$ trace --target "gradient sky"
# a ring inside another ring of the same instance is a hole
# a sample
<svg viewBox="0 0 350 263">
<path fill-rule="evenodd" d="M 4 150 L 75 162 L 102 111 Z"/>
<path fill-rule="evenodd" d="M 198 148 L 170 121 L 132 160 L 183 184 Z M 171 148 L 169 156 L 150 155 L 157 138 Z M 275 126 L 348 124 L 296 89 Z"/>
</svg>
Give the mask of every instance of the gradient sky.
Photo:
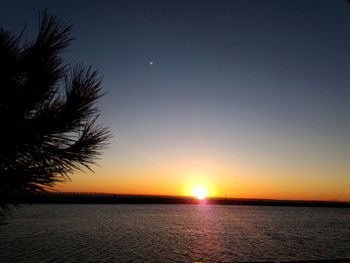
<svg viewBox="0 0 350 263">
<path fill-rule="evenodd" d="M 66 62 L 92 64 L 103 76 L 103 87 L 108 94 L 99 101 L 101 112 L 100 121 L 111 128 L 114 136 L 94 173 L 74 174 L 71 182 L 58 187 L 61 191 L 82 191 L 145 194 L 188 195 L 192 187 L 199 184 L 207 187 L 211 196 L 290 199 L 350 200 L 350 7 L 345 0 L 311 1 L 293 0 L 171 1 L 12 1 L 0 1 L 0 24 L 14 33 L 20 33 L 26 22 L 27 26 L 24 36 L 28 38 L 35 36 L 38 26 L 38 11 L 46 9 L 73 27 L 72 35 L 75 39 L 65 56 Z"/>
</svg>

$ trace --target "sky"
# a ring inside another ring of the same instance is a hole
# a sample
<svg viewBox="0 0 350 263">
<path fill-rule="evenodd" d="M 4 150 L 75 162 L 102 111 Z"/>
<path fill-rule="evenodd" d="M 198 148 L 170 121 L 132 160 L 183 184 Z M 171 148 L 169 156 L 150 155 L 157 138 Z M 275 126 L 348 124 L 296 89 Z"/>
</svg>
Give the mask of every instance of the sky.
<svg viewBox="0 0 350 263">
<path fill-rule="evenodd" d="M 100 123 L 109 127 L 114 137 L 94 168 L 94 172 L 77 172 L 71 176 L 71 182 L 57 186 L 59 191 L 96 192 L 127 194 L 188 195 L 194 186 L 201 185 L 207 188 L 210 196 L 225 197 L 350 201 L 350 5 L 344 0 L 296 0 L 168 1 L 7 1 L 0 1 L 0 25 L 18 35 L 26 24 L 24 38 L 31 39 L 37 35 L 39 11 L 47 10 L 61 20 L 73 25 L 72 35 L 75 39 L 67 52 L 63 54 L 66 63 L 92 65 L 103 77 L 103 90 L 108 93 L 99 100 Z"/>
</svg>

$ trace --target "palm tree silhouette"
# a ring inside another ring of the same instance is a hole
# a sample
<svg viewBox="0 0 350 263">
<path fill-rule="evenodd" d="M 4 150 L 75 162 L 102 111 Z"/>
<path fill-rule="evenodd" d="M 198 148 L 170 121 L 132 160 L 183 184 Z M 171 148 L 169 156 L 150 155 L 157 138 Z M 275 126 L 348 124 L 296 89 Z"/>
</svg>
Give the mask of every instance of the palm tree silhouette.
<svg viewBox="0 0 350 263">
<path fill-rule="evenodd" d="M 1 205 L 10 202 L 12 193 L 45 191 L 56 183 L 69 180 L 69 174 L 76 170 L 87 168 L 91 170 L 91 166 L 111 136 L 110 130 L 95 123 L 99 113 L 95 102 L 102 96 L 101 89 L 101 79 L 96 71 L 81 65 L 72 66 L 64 64 L 61 54 L 69 45 L 72 40 L 70 36 L 71 26 L 66 25 L 45 11 L 40 13 L 39 22 L 40 26 L 38 35 L 34 42 L 21 44 L 21 36 L 15 36 L 0 27 L 0 118 L 1 122 L 0 135 L 0 181 Z"/>
</svg>

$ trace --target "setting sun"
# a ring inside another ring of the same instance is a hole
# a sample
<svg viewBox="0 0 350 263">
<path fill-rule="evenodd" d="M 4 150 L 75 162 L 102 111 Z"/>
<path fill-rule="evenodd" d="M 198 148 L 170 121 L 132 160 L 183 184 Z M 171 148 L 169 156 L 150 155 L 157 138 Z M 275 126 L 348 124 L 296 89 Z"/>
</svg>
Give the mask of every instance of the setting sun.
<svg viewBox="0 0 350 263">
<path fill-rule="evenodd" d="M 191 195 L 196 197 L 197 198 L 201 200 L 205 198 L 208 194 L 207 188 L 206 190 L 203 186 L 196 186 L 192 189 L 191 194 Z"/>
</svg>

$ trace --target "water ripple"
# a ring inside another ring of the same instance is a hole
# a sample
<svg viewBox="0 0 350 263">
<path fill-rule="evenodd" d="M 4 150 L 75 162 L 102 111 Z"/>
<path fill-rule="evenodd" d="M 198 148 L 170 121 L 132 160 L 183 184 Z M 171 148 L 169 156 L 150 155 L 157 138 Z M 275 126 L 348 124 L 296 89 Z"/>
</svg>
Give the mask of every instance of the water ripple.
<svg viewBox="0 0 350 263">
<path fill-rule="evenodd" d="M 0 262 L 196 262 L 278 261 L 297 260 L 310 260 L 340 258 L 350 258 L 350 209 L 332 208 L 276 207 L 189 205 L 33 205 L 23 207 L 14 215 L 6 219 L 7 224 L 0 225 Z"/>
</svg>

